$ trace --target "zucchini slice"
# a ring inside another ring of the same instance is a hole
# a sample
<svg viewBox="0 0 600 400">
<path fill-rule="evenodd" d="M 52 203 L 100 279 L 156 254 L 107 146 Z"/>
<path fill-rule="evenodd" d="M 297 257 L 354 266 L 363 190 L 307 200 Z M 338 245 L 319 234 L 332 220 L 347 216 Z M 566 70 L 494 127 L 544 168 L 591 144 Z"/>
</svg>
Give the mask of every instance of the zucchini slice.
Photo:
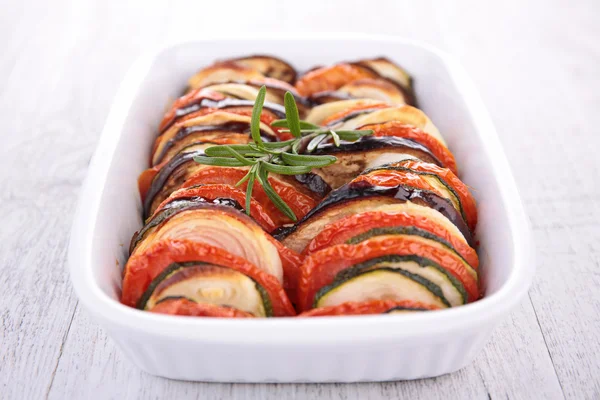
<svg viewBox="0 0 600 400">
<path fill-rule="evenodd" d="M 157 138 L 153 149 L 152 166 L 157 165 L 168 151 L 179 142 L 185 140 L 190 144 L 200 141 L 205 135 L 219 131 L 234 133 L 245 133 L 249 136 L 251 118 L 248 116 L 236 114 L 224 111 L 216 111 L 211 113 L 186 120 L 180 123 L 173 125 Z M 260 126 L 261 135 L 265 141 L 277 141 L 277 134 L 266 124 L 261 121 Z"/>
<path fill-rule="evenodd" d="M 138 309 L 151 309 L 162 300 L 174 297 L 184 297 L 194 302 L 211 304 L 235 308 L 252 314 L 257 317 L 268 317 L 274 315 L 268 293 L 255 281 L 242 273 L 226 267 L 199 262 L 186 262 L 184 263 L 173 263 L 154 279 L 138 302 Z"/>
<path fill-rule="evenodd" d="M 436 285 L 440 289 L 444 299 L 452 306 L 456 306 L 466 304 L 468 295 L 462 283 L 437 263 L 424 257 L 413 255 L 402 256 L 396 255 L 390 255 L 372 259 L 344 270 L 337 274 L 334 282 L 339 281 L 345 281 L 363 272 L 372 270 L 383 269 L 388 269 L 401 270 L 420 277 Z"/>
<path fill-rule="evenodd" d="M 313 307 L 322 307 L 338 305 L 350 301 L 358 302 L 372 300 L 412 300 L 443 308 L 451 307 L 439 286 L 420 276 L 399 268 L 379 268 L 377 269 L 360 272 L 350 276 L 349 274 L 318 291 L 314 300 Z"/>
</svg>

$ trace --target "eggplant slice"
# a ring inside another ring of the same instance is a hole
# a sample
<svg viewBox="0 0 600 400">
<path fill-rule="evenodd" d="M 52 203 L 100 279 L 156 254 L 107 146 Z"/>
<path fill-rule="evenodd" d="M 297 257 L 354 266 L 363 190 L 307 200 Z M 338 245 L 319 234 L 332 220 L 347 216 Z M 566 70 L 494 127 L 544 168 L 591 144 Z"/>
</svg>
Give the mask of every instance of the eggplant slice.
<svg viewBox="0 0 600 400">
<path fill-rule="evenodd" d="M 270 298 L 264 288 L 251 278 L 236 270 L 221 266 L 199 262 L 188 262 L 184 263 L 173 263 L 154 279 L 138 303 L 138 309 L 152 309 L 157 303 L 168 298 L 177 297 L 184 297 L 198 303 L 204 303 L 235 308 L 249 313 L 257 317 L 268 317 L 273 315 Z"/>
<path fill-rule="evenodd" d="M 442 197 L 447 198 L 462 216 L 466 224 L 468 220 L 462 202 L 458 194 L 453 187 L 449 184 L 439 175 L 431 172 L 424 172 L 400 166 L 394 166 L 386 164 L 365 170 L 360 176 L 368 176 L 379 171 L 387 171 L 385 170 L 399 171 L 407 176 L 416 175 L 421 177 L 428 184 L 436 190 Z"/>
<path fill-rule="evenodd" d="M 297 74 L 296 70 L 288 63 L 280 58 L 264 55 L 255 55 L 251 56 L 229 59 L 224 62 L 232 62 L 239 65 L 253 69 L 268 77 L 283 81 L 289 84 L 293 84 L 296 80 Z"/>
<path fill-rule="evenodd" d="M 164 209 L 151 218 L 135 237 L 132 243 L 132 255 L 144 251 L 154 243 L 166 239 L 176 239 L 189 240 L 221 248 L 232 254 L 245 259 L 276 278 L 283 284 L 283 275 L 282 262 L 277 248 L 258 224 L 241 212 L 232 207 L 219 206 L 200 198 L 179 202 L 175 206 Z"/>
<path fill-rule="evenodd" d="M 271 79 L 264 78 L 259 80 L 241 81 L 230 81 L 213 84 L 204 88 L 221 94 L 227 97 L 237 99 L 251 101 L 253 105 L 259 90 L 262 86 L 266 86 L 266 93 L 265 100 L 266 104 L 274 104 L 283 106 L 285 93 L 289 91 L 294 96 L 299 112 L 301 119 L 307 114 L 310 109 L 312 104 L 304 97 L 299 95 L 293 86 L 288 85 L 284 82 L 278 81 Z"/>
<path fill-rule="evenodd" d="M 396 64 L 383 57 L 378 57 L 380 58 L 362 60 L 352 63 L 352 65 L 358 65 L 364 68 L 367 68 L 373 71 L 380 76 L 388 79 L 395 83 L 400 87 L 411 93 L 413 92 L 413 86 L 412 77 L 406 71 Z"/>
<path fill-rule="evenodd" d="M 363 212 L 376 210 L 389 211 L 395 209 L 424 216 L 437 222 L 462 238 L 472 247 L 474 246 L 472 236 L 462 217 L 447 199 L 443 198 L 432 192 L 412 188 L 401 185 L 394 187 L 385 187 L 372 186 L 365 182 L 351 183 L 331 192 L 321 203 L 301 220 L 291 227 L 280 229 L 273 233 L 275 237 L 292 250 L 301 253 L 312 239 L 327 225 L 347 216 Z"/>
<path fill-rule="evenodd" d="M 318 146 L 312 154 L 319 155 L 327 154 L 336 156 L 337 160 L 334 164 L 320 169 L 315 169 L 313 172 L 321 177 L 331 188 L 335 189 L 355 178 L 366 169 L 387 163 L 408 158 L 414 158 L 443 167 L 441 162 L 430 152 L 428 148 L 410 139 L 391 137 L 378 137 L 366 136 L 355 142 L 341 142 L 340 146 L 336 146 L 332 143 L 325 143 Z"/>
<path fill-rule="evenodd" d="M 198 88 L 202 88 L 207 86 L 213 84 L 231 81 L 244 81 L 264 78 L 265 76 L 255 69 L 235 62 L 226 61 L 224 62 L 216 63 L 199 71 L 188 80 L 189 90 Z"/>
<path fill-rule="evenodd" d="M 180 188 L 187 178 L 198 169 L 201 165 L 194 161 L 194 157 L 204 155 L 204 149 L 215 144 L 208 142 L 206 143 L 194 144 L 184 148 L 159 169 L 152 181 L 148 190 L 144 195 L 143 204 L 143 216 L 144 220 L 154 213 L 156 209 L 171 193 Z"/>
<path fill-rule="evenodd" d="M 217 111 L 208 114 L 189 119 L 177 124 L 173 125 L 156 139 L 154 152 L 153 150 L 152 165 L 154 166 L 160 163 L 168 152 L 174 148 L 182 148 L 188 145 L 198 142 L 205 135 L 219 131 L 233 133 L 246 133 L 249 141 L 250 133 L 250 127 L 251 117 L 222 111 Z M 262 122 L 260 124 L 261 137 L 266 141 L 277 141 L 277 135 L 269 125 Z"/>
<path fill-rule="evenodd" d="M 172 119 L 168 122 L 165 125 L 161 131 L 161 135 L 163 133 L 179 120 L 186 116 L 204 109 L 216 109 L 226 111 L 230 108 L 237 108 L 246 107 L 251 111 L 254 105 L 254 99 L 248 99 L 248 100 L 229 97 L 216 101 L 209 98 L 199 97 L 190 101 L 181 107 L 176 109 Z M 280 119 L 285 118 L 285 110 L 282 105 L 266 101 L 263 106 L 263 111 L 269 111 L 275 116 Z"/>
</svg>

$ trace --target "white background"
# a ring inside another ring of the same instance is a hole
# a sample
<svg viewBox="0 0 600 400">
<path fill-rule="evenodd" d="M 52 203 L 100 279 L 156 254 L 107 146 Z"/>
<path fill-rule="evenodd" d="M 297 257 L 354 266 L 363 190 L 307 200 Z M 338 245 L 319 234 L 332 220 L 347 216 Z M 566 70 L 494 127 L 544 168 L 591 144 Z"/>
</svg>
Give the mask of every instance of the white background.
<svg viewBox="0 0 600 400">
<path fill-rule="evenodd" d="M 0 188 L 1 219 L 0 224 L 0 399 L 61 398 L 249 398 L 253 399 L 316 398 L 355 399 L 378 398 L 598 398 L 600 394 L 600 200 L 598 151 L 600 135 L 600 1 L 410 1 L 257 1 L 127 2 L 58 0 L 50 2 L 2 1 L 0 5 Z M 430 43 L 456 55 L 474 79 L 496 125 L 533 226 L 537 250 L 537 274 L 528 298 L 496 331 L 490 343 L 472 365 L 455 374 L 434 379 L 401 383 L 302 385 L 199 384 L 170 381 L 149 376 L 132 365 L 77 305 L 66 271 L 66 247 L 79 188 L 115 92 L 130 63 L 143 51 L 169 40 L 243 32 L 301 32 L 343 31 L 394 34 Z"/>
</svg>

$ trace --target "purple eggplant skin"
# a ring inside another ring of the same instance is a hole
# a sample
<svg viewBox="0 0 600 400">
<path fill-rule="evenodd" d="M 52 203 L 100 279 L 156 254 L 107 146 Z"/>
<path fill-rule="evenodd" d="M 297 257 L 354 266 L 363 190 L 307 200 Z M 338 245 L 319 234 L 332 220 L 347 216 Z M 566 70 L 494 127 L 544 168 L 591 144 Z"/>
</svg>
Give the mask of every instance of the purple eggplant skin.
<svg viewBox="0 0 600 400">
<path fill-rule="evenodd" d="M 410 201 L 420 205 L 427 206 L 438 211 L 456 226 L 463 235 L 469 245 L 474 246 L 473 235 L 464 221 L 461 215 L 454 207 L 450 201 L 430 191 L 419 189 L 405 185 L 399 185 L 392 187 L 384 187 L 373 185 L 365 181 L 351 182 L 333 191 L 318 205 L 294 225 L 277 229 L 272 234 L 276 239 L 283 241 L 303 226 L 317 218 L 323 217 L 325 213 L 333 207 L 341 207 L 353 201 L 364 201 L 364 211 L 368 211 L 368 202 L 384 197 L 399 203 Z"/>
</svg>

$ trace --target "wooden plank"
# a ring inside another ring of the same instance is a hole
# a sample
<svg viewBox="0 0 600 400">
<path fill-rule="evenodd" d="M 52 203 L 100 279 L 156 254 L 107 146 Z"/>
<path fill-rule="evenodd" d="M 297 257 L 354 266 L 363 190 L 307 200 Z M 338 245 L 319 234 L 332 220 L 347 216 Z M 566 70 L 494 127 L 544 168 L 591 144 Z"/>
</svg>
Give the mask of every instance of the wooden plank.
<svg viewBox="0 0 600 400">
<path fill-rule="evenodd" d="M 537 274 L 530 294 L 545 340 L 565 398 L 599 398 L 600 348 L 600 292 L 595 289 L 599 284 L 600 246 L 600 212 L 597 200 L 600 196 L 600 190 L 596 184 L 599 171 L 596 150 L 600 145 L 600 138 L 593 127 L 599 123 L 600 81 L 597 76 L 600 45 L 594 38 L 600 37 L 600 29 L 596 18 L 600 13 L 600 2 L 580 2 L 576 8 L 559 1 L 515 2 L 498 2 L 493 10 L 488 3 L 462 9 L 446 8 L 445 17 L 450 31 L 463 34 L 451 36 L 451 48 L 462 60 L 473 75 L 493 116 L 511 164 L 532 223 L 537 249 Z M 473 22 L 468 29 L 461 30 L 460 25 L 467 19 Z"/>
</svg>

